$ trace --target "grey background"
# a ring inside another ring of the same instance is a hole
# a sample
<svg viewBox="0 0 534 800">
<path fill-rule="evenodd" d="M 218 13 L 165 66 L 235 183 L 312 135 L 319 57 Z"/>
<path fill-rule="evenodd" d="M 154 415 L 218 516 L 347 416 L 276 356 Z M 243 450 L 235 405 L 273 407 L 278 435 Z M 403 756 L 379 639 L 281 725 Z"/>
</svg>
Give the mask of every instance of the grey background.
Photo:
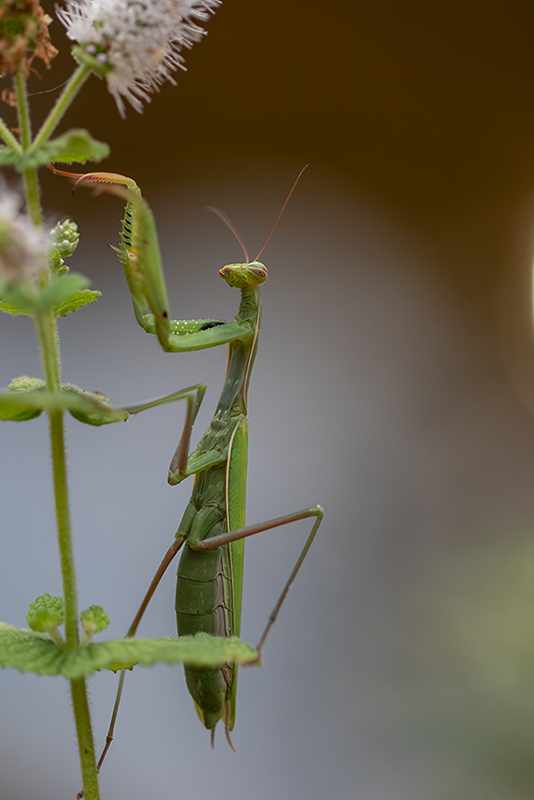
<svg viewBox="0 0 534 800">
<path fill-rule="evenodd" d="M 235 221 L 253 253 L 259 249 L 300 166 L 311 163 L 264 255 L 269 270 L 259 352 L 251 382 L 248 520 L 254 522 L 320 502 L 325 508 L 325 522 L 269 639 L 263 670 L 241 670 L 233 755 L 219 730 L 214 752 L 197 718 L 179 667 L 137 669 L 129 676 L 114 744 L 102 775 L 103 797 L 352 798 L 377 800 L 530 797 L 532 793 L 532 670 L 534 425 L 532 419 L 530 314 L 532 113 L 532 8 L 524 4 L 330 4 L 250 4 L 228 1 L 210 23 L 208 38 L 190 53 L 178 88 L 165 87 L 143 114 L 121 121 L 103 85 L 94 79 L 86 88 L 63 125 L 82 124 L 112 145 L 112 157 L 100 167 L 137 178 L 157 217 L 173 316 L 232 318 L 239 299 L 217 276 L 219 266 L 242 256 L 231 236 L 203 207 L 218 204 Z M 112 617 L 109 636 L 122 636 L 177 526 L 191 487 L 168 488 L 165 476 L 183 421 L 183 408 L 168 406 L 119 425 L 95 429 L 68 419 L 69 464 L 80 608 L 100 602 Z M 83 240 L 72 267 L 87 274 L 104 294 L 98 304 L 60 322 L 64 379 L 108 394 L 118 404 L 146 399 L 203 380 L 209 387 L 196 432 L 208 423 L 222 383 L 226 358 L 224 350 L 168 355 L 135 322 L 122 275 L 105 242 L 116 242 L 121 206 L 115 198 L 72 197 L 66 181 L 44 174 L 44 207 L 52 220 L 69 213 L 79 222 Z M 4 545 L 0 568 L 0 619 L 21 626 L 29 603 L 40 592 L 60 593 L 45 420 L 2 425 L 0 476 Z M 1 676 L 0 796 L 5 799 L 74 797 L 80 783 L 67 687 L 62 681 L 4 671 Z M 255 642 L 307 533 L 304 526 L 256 537 L 247 543 L 243 639 Z M 1 315 L 0 385 L 20 374 L 41 375 L 30 321 Z M 142 635 L 174 635 L 174 575 L 170 570 L 143 621 Z M 102 746 L 117 680 L 107 673 L 90 679 L 95 735 Z M 34 90 L 55 86 L 70 74 L 68 51 L 62 59 Z M 36 97 L 36 123 L 50 101 Z"/>
</svg>

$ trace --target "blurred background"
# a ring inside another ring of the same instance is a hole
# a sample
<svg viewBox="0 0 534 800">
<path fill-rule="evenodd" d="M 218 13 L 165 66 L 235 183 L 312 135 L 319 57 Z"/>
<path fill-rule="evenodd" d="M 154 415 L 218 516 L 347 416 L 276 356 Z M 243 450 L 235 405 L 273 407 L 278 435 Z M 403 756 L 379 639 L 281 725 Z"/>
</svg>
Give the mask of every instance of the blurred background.
<svg viewBox="0 0 534 800">
<path fill-rule="evenodd" d="M 61 127 L 83 126 L 111 145 L 111 157 L 98 168 L 134 176 L 156 214 L 174 318 L 234 317 L 239 297 L 216 276 L 222 263 L 242 259 L 238 243 L 205 206 L 220 205 L 239 228 L 253 255 L 259 250 L 300 167 L 310 164 L 263 256 L 269 268 L 259 352 L 251 382 L 248 519 L 251 523 L 321 502 L 326 511 L 323 526 L 268 640 L 263 669 L 241 670 L 233 754 L 219 731 L 214 752 L 198 720 L 179 667 L 139 668 L 129 675 L 115 741 L 102 774 L 102 797 L 249 798 L 400 800 L 524 800 L 534 794 L 534 362 L 531 277 L 534 205 L 534 5 L 523 2 L 331 2 L 226 0 L 208 25 L 209 35 L 187 55 L 188 72 L 177 74 L 178 88 L 166 84 L 141 116 L 129 109 L 123 122 L 104 84 L 91 77 Z M 119 425 L 93 429 L 68 418 L 70 477 L 80 604 L 102 603 L 112 618 L 109 637 L 123 635 L 180 519 L 191 485 L 168 488 L 165 474 L 181 430 L 184 408 L 168 406 Z M 68 181 L 45 173 L 42 202 L 51 221 L 70 215 L 79 223 L 83 239 L 70 267 L 88 274 L 103 295 L 96 305 L 60 321 L 65 380 L 103 392 L 117 404 L 146 400 L 202 380 L 209 387 L 196 433 L 208 424 L 224 377 L 224 349 L 179 355 L 166 354 L 136 325 L 122 273 L 106 243 L 116 243 L 122 209 L 117 198 L 72 194 Z M 39 593 L 60 594 L 46 425 L 39 419 L 1 427 L 2 555 L 0 566 L 0 619 L 23 627 L 28 604 Z M 62 681 L 3 671 L 1 678 L 0 795 L 4 800 L 73 798 L 81 785 L 67 687 Z M 256 537 L 247 543 L 243 638 L 255 643 L 310 527 L 304 525 Z M 41 375 L 31 323 L 1 315 L 0 386 L 19 374 Z M 175 635 L 173 569 L 169 570 L 139 631 L 147 636 Z M 117 679 L 105 673 L 89 680 L 98 748 L 104 741 Z M 61 51 L 50 72 L 29 82 L 36 94 L 67 80 L 73 65 L 61 25 L 54 21 L 50 34 Z M 35 126 L 44 116 L 57 92 L 33 97 Z"/>
</svg>

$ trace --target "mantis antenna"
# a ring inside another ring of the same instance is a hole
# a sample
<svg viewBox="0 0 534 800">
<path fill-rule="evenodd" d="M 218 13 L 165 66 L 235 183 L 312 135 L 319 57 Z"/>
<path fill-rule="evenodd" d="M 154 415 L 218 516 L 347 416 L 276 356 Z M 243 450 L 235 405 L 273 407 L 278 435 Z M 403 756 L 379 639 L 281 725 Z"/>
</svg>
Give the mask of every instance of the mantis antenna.
<svg viewBox="0 0 534 800">
<path fill-rule="evenodd" d="M 227 226 L 230 229 L 241 246 L 247 263 L 250 261 L 248 251 L 242 237 L 234 224 L 224 212 L 217 207 L 211 206 L 205 208 L 218 216 Z M 287 196 L 274 224 L 271 229 L 264 243 L 254 261 L 258 261 L 259 257 L 265 248 L 279 221 L 288 203 L 291 196 L 308 165 L 305 165 L 301 170 Z"/>
<path fill-rule="evenodd" d="M 288 194 L 275 222 L 270 231 L 262 247 L 258 253 L 255 260 L 256 262 L 259 258 L 259 257 L 265 248 L 279 221 L 286 207 L 289 200 L 301 177 L 304 172 L 308 166 L 307 163 L 301 170 L 298 175 L 291 189 Z"/>
<path fill-rule="evenodd" d="M 215 214 L 224 222 L 234 235 L 237 240 L 241 246 L 244 253 L 247 264 L 250 261 L 247 249 L 243 239 L 240 234 L 233 222 L 229 218 L 222 210 L 217 207 L 211 206 L 206 206 L 207 210 L 208 210 Z"/>
</svg>

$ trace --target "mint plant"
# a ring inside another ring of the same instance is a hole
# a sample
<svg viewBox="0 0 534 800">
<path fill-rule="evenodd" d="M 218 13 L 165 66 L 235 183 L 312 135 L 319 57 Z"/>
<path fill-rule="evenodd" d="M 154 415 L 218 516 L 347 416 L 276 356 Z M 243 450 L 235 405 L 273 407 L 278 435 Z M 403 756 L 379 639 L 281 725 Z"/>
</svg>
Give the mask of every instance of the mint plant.
<svg viewBox="0 0 534 800">
<path fill-rule="evenodd" d="M 38 60 L 49 70 L 57 52 L 48 33 L 50 19 L 36 0 L 0 0 L 0 73 L 11 78 L 11 87 L 3 92 L 2 99 L 17 110 L 17 129 L 0 119 L 0 166 L 22 175 L 24 199 L 8 188 L 5 178 L 0 185 L 0 310 L 12 316 L 23 315 L 33 320 L 42 366 L 42 377 L 18 376 L 0 395 L 0 420 L 20 422 L 45 414 L 48 420 L 63 598 L 43 594 L 31 603 L 27 616 L 28 630 L 0 622 L 0 666 L 41 674 L 61 676 L 69 681 L 78 742 L 84 793 L 87 800 L 99 799 L 98 779 L 85 676 L 101 669 L 129 669 L 136 664 L 184 662 L 196 666 L 216 666 L 253 660 L 257 651 L 234 638 L 226 639 L 202 635 L 177 639 L 92 641 L 110 622 L 102 606 L 92 605 L 79 616 L 69 505 L 64 426 L 65 411 L 84 424 L 101 425 L 117 422 L 156 404 L 152 402 L 128 408 L 115 408 L 108 398 L 62 381 L 57 318 L 77 311 L 96 302 L 100 293 L 90 288 L 90 279 L 69 269 L 79 238 L 76 223 L 65 219 L 48 232 L 44 227 L 38 171 L 50 163 L 66 164 L 98 162 L 110 155 L 108 146 L 80 128 L 54 134 L 68 108 L 91 74 L 103 79 L 124 118 L 127 102 L 139 113 L 164 80 L 175 84 L 174 71 L 185 66 L 182 51 L 201 39 L 205 32 L 197 23 L 207 21 L 221 0 L 69 0 L 56 14 L 66 28 L 77 66 L 37 133 L 32 130 L 27 81 Z"/>
</svg>

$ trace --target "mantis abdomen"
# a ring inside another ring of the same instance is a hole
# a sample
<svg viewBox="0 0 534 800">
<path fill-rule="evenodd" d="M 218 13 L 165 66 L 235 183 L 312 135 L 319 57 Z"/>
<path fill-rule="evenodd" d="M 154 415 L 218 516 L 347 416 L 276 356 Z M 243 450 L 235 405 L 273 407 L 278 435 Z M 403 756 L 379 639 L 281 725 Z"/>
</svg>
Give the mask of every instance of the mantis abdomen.
<svg viewBox="0 0 534 800">
<path fill-rule="evenodd" d="M 186 543 L 179 563 L 176 596 L 177 627 L 179 635 L 193 635 L 200 632 L 227 637 L 235 635 L 235 627 L 232 567 L 230 545 L 224 545 L 213 550 L 195 551 Z M 182 521 L 180 534 L 188 532 L 190 538 L 204 540 L 226 532 L 226 510 L 224 486 L 226 478 L 226 465 L 216 468 L 212 468 L 198 475 L 189 504 Z M 185 667 L 186 681 L 200 716 L 206 728 L 212 729 L 221 718 L 226 719 L 227 715 L 226 705 L 232 683 L 235 677 L 234 669 L 226 665 L 221 668 L 211 668 Z"/>
</svg>

